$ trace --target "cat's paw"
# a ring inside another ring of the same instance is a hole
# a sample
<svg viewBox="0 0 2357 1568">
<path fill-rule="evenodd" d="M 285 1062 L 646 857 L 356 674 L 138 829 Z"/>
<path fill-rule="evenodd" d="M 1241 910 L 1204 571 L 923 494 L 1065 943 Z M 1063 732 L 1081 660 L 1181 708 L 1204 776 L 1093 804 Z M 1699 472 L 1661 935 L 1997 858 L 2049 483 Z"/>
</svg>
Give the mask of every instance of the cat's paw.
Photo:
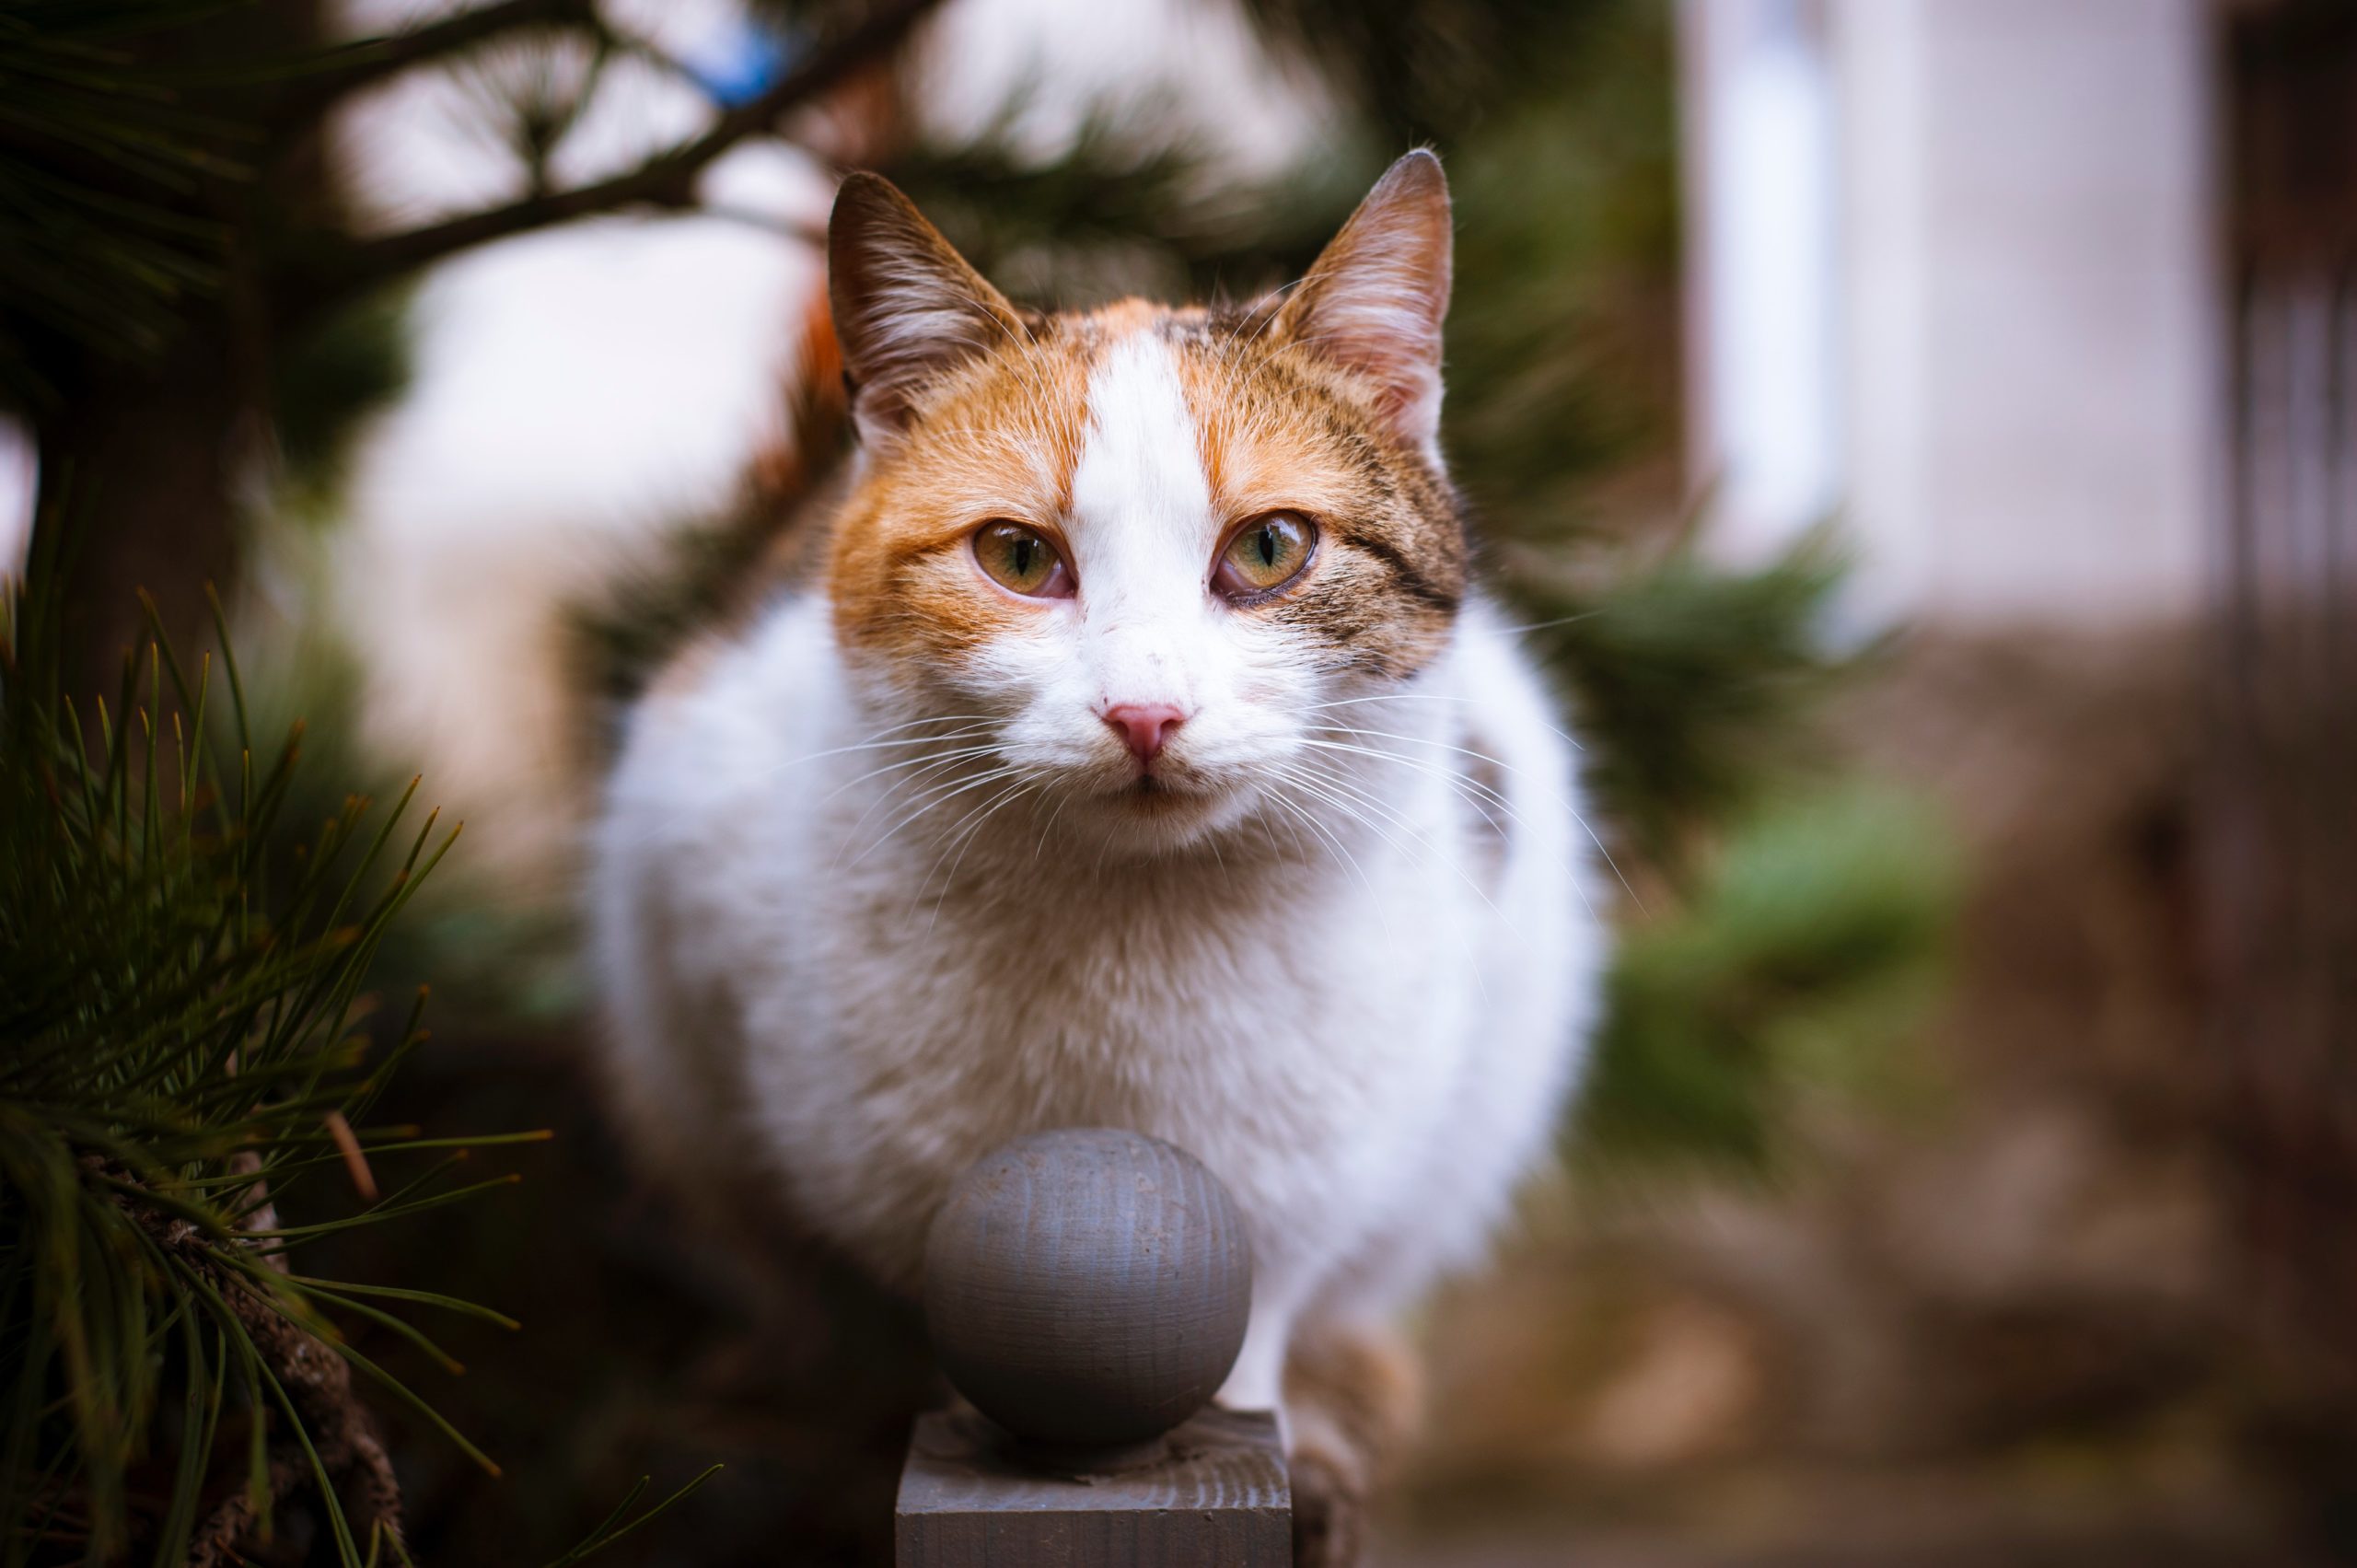
<svg viewBox="0 0 2357 1568">
<path fill-rule="evenodd" d="M 1370 1559 L 1369 1534 L 1372 1487 L 1360 1456 L 1324 1449 L 1297 1450 L 1291 1461 L 1294 1558 L 1296 1568 L 1364 1568 Z"/>
<path fill-rule="evenodd" d="M 1362 1568 L 1370 1561 L 1373 1504 L 1381 1477 L 1406 1441 L 1421 1400 L 1413 1354 L 1389 1330 L 1377 1326 L 1311 1325 L 1296 1336 L 1285 1369 L 1286 1414 L 1295 1512 L 1295 1562 L 1303 1568 Z"/>
</svg>

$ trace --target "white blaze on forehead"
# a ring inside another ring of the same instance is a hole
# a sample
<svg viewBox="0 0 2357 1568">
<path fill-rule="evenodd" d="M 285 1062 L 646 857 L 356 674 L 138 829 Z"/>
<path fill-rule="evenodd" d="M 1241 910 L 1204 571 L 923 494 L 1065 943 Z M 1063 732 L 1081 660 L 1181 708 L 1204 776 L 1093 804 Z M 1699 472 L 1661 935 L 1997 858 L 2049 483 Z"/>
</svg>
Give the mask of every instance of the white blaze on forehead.
<svg viewBox="0 0 2357 1568">
<path fill-rule="evenodd" d="M 1191 711 L 1200 694 L 1194 645 L 1206 611 L 1205 585 L 1216 526 L 1194 421 L 1187 406 L 1173 350 L 1151 331 L 1134 331 L 1109 347 L 1092 370 L 1088 389 L 1089 423 L 1073 478 L 1070 531 L 1099 704 L 1167 702 Z"/>
<path fill-rule="evenodd" d="M 1140 330 L 1114 343 L 1092 369 L 1088 386 L 1089 423 L 1072 483 L 1072 509 L 1083 555 L 1132 557 L 1141 548 L 1159 557 L 1173 541 L 1194 552 L 1210 523 L 1211 500 L 1195 424 L 1188 408 L 1171 347 L 1150 331 Z"/>
</svg>

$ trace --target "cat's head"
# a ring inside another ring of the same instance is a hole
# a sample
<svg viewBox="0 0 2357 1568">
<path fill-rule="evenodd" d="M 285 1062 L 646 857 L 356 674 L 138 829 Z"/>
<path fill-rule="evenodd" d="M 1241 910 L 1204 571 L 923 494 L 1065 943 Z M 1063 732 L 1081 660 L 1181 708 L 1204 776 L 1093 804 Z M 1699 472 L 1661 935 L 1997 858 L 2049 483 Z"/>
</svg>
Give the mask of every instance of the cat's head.
<svg viewBox="0 0 2357 1568">
<path fill-rule="evenodd" d="M 1437 452 L 1442 329 L 1451 274 L 1449 199 L 1437 158 L 1418 151 L 1395 163 L 1298 285 L 1249 308 L 1174 309 L 1133 300 L 1080 315 L 1019 309 L 980 276 L 888 182 L 854 174 L 841 188 L 829 236 L 831 302 L 863 447 L 859 479 L 832 536 L 827 577 L 838 644 L 891 723 L 932 719 L 1078 831 L 1148 854 L 1219 831 L 1341 759 L 1315 736 L 1351 723 L 1352 703 L 1399 689 L 1446 649 L 1467 585 L 1467 539 Z"/>
</svg>

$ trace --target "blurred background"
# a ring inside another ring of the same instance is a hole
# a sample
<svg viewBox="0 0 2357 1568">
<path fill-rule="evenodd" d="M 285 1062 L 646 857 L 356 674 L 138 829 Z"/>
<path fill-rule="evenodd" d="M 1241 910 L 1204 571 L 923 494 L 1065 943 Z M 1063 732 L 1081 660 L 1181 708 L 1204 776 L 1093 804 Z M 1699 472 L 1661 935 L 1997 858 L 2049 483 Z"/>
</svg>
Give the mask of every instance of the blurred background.
<svg viewBox="0 0 2357 1568">
<path fill-rule="evenodd" d="M 483 1300 L 524 1322 L 448 1333 L 463 1378 L 366 1321 L 349 1330 L 504 1465 L 491 1478 L 408 1410 L 383 1408 L 420 1562 L 531 1562 L 575 1539 L 636 1478 L 728 1469 L 600 1562 L 859 1562 L 888 1516 L 899 1416 L 931 1389 L 903 1316 L 824 1277 L 793 1321 L 752 1320 L 734 1276 L 630 1181 L 583 1072 L 591 989 L 573 949 L 580 841 L 621 706 L 682 633 L 822 498 L 845 446 L 819 248 L 838 171 L 883 169 L 1010 294 L 1040 304 L 1255 294 L 1296 276 L 1387 161 L 1418 142 L 1442 152 L 1458 203 L 1446 437 L 1487 563 L 1576 714 L 1626 898 L 1592 1086 L 1490 1274 L 1445 1291 L 1418 1326 L 1433 1363 L 1428 1430 L 1387 1504 L 1384 1562 L 1411 1567 L 2357 1562 L 2357 6 L 2310 0 L 4 0 L 0 16 L 0 561 L 56 536 L 68 683 L 111 691 L 145 590 L 176 646 L 208 646 L 215 583 L 260 729 L 306 721 L 300 819 L 418 774 L 467 836 L 372 959 L 385 994 L 433 981 L 432 1038 L 389 1091 L 389 1115 L 447 1134 L 549 1126 L 552 1143 L 477 1153 L 518 1187 L 307 1246 L 306 1269 Z"/>
</svg>

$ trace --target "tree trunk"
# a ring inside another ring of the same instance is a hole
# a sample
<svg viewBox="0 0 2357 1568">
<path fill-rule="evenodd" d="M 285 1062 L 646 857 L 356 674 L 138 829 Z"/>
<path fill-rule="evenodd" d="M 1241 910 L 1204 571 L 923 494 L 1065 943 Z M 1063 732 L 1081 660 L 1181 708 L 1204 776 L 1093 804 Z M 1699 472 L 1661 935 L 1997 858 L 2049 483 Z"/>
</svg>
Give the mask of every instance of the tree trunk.
<svg viewBox="0 0 2357 1568">
<path fill-rule="evenodd" d="M 33 411 L 41 463 L 41 517 L 66 529 L 64 591 L 64 672 L 69 694 L 116 691 L 125 650 L 146 640 L 138 590 L 151 594 L 173 648 L 188 665 L 213 638 L 205 587 L 232 591 L 241 488 L 264 439 L 269 351 L 275 333 L 291 330 L 274 274 L 289 236 L 335 228 L 341 192 L 316 134 L 274 142 L 269 118 L 284 85 L 279 73 L 320 47 L 322 0 L 261 0 L 179 26 L 131 35 L 118 45 L 129 58 L 185 75 L 171 99 L 204 129 L 190 134 L 210 154 L 247 173 L 209 178 L 177 197 L 105 166 L 75 170 L 79 181 L 139 204 L 162 204 L 223 231 L 218 291 L 184 298 L 183 327 L 159 358 L 115 359 L 83 341 L 46 340 L 42 379 L 60 390 L 54 407 Z"/>
<path fill-rule="evenodd" d="M 65 528 L 63 586 L 65 689 L 82 705 L 93 692 L 113 701 L 126 652 L 147 640 L 139 591 L 153 597 L 169 644 L 188 667 L 214 640 L 204 590 L 209 583 L 227 593 L 237 566 L 237 494 L 240 447 L 257 438 L 259 422 L 247 377 L 234 371 L 225 331 L 191 331 L 159 365 L 108 368 L 38 426 L 43 519 Z"/>
</svg>

